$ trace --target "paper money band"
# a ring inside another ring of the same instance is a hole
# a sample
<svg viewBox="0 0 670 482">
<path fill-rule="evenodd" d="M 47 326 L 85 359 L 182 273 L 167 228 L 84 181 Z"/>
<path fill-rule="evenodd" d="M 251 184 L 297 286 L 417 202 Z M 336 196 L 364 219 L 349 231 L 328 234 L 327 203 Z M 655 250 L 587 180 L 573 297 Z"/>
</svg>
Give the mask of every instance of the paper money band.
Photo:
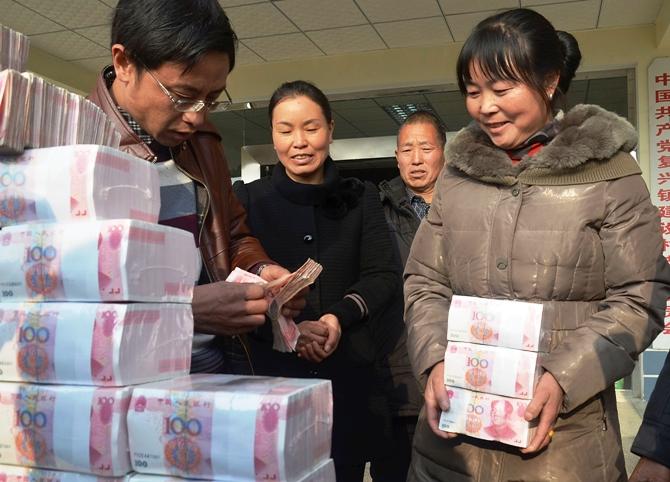
<svg viewBox="0 0 670 482">
<path fill-rule="evenodd" d="M 69 145 L 57 147 L 25 150 L 20 156 L 0 157 L 0 227 L 28 222 L 66 222 L 80 220 L 120 219 L 125 218 L 157 223 L 160 206 L 160 198 L 158 174 L 154 165 L 109 147 L 94 145 Z"/>
<path fill-rule="evenodd" d="M 305 476 L 295 480 L 295 482 L 336 482 L 334 463 L 332 459 L 329 459 L 319 463 Z M 175 477 L 158 475 L 140 474 L 135 474 L 131 476 L 132 478 L 132 482 L 179 482 L 185 480 Z M 33 481 L 18 481 L 16 482 L 31 482 Z M 282 482 L 280 479 L 275 482 Z M 80 482 L 79 480 L 71 482 Z M 62 482 L 70 482 L 69 480 Z M 88 480 L 81 482 L 89 482 Z"/>
<path fill-rule="evenodd" d="M 532 351 L 548 351 L 549 347 L 551 327 L 548 320 L 543 319 L 543 305 L 539 303 L 532 303 L 513 300 L 502 300 L 454 295 L 451 301 L 448 318 L 447 336 L 449 340 L 476 343 Z"/>
<path fill-rule="evenodd" d="M 0 234 L 0 301 L 129 301 L 190 303 L 194 285 L 200 272 L 200 259 L 191 233 L 179 229 L 133 220 L 109 220 L 80 223 L 28 224 L 3 228 Z"/>
<path fill-rule="evenodd" d="M 141 472 L 204 478 L 226 478 L 232 480 L 295 480 L 307 473 L 311 467 L 329 456 L 332 421 L 332 402 L 329 382 L 318 380 L 247 377 L 228 375 L 194 375 L 169 381 L 143 385 L 135 388 L 128 416 L 131 458 L 135 470 Z"/>
<path fill-rule="evenodd" d="M 132 388 L 112 389 L 108 388 L 32 385 L 6 382 L 0 384 L 0 426 L 9 428 L 0 432 L 0 459 L 9 464 L 88 473 L 109 477 L 123 476 L 131 470 L 128 456 L 127 435 L 125 419 Z"/>
<path fill-rule="evenodd" d="M 450 410 L 442 412 L 439 423 L 439 430 L 464 434 L 476 438 L 497 441 L 510 445 L 521 447 L 527 447 L 534 434 L 536 424 L 525 421 L 524 414 L 529 401 L 467 390 L 462 388 L 446 386 L 450 404 Z"/>
<path fill-rule="evenodd" d="M 129 304 L 55 303 L 4 303 L 0 305 L 0 348 L 0 381 L 55 383 L 83 385 L 116 386 L 128 385 L 188 374 L 193 323 L 191 306 L 184 304 Z"/>
<path fill-rule="evenodd" d="M 538 353 L 508 348 L 461 342 L 449 341 L 445 352 L 444 380 L 446 385 L 451 385 L 478 391 L 491 393 L 509 397 L 529 399 L 533 396 L 535 384 L 539 378 L 541 369 L 538 363 Z"/>
<path fill-rule="evenodd" d="M 7 465 L 0 465 L 0 479 L 4 482 L 126 482 L 130 480 L 131 475 L 120 477 L 112 477 L 102 479 L 96 475 L 91 475 L 73 472 L 51 470 Z"/>
</svg>

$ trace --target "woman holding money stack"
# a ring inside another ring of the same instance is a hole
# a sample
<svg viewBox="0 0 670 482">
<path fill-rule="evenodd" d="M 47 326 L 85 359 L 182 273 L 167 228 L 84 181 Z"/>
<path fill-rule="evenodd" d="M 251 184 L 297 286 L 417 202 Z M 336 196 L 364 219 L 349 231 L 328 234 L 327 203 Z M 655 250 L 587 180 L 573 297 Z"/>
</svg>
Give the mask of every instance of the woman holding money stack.
<svg viewBox="0 0 670 482">
<path fill-rule="evenodd" d="M 301 333 L 296 353 L 283 353 L 273 350 L 273 333 L 269 322 L 248 337 L 255 374 L 277 376 L 323 378 L 333 380 L 334 419 L 332 452 L 338 480 L 349 481 L 362 480 L 369 447 L 367 406 L 372 377 L 372 363 L 375 352 L 368 325 L 381 319 L 378 315 L 394 296 L 401 296 L 400 285 L 391 239 L 376 189 L 372 184 L 341 177 L 329 154 L 334 125 L 328 100 L 317 87 L 305 81 L 293 81 L 281 85 L 272 96 L 269 106 L 273 143 L 279 162 L 270 176 L 247 184 L 235 184 L 236 193 L 247 210 L 249 227 L 273 260 L 294 271 L 309 257 L 323 264 L 323 271 L 307 297 L 307 305 L 296 322 Z"/>
<path fill-rule="evenodd" d="M 457 62 L 457 80 L 473 122 L 447 145 L 447 166 L 439 178 L 431 210 L 416 235 L 405 271 L 406 320 L 412 366 L 425 387 L 425 406 L 416 429 L 410 481 L 564 481 L 609 482 L 626 480 L 613 382 L 632 372 L 637 357 L 660 331 L 670 288 L 670 270 L 663 255 L 658 215 L 634 159 L 629 154 L 638 141 L 635 129 L 624 119 L 595 105 L 578 105 L 564 113 L 559 109 L 582 56 L 573 35 L 556 31 L 546 19 L 532 10 L 516 9 L 484 19 L 465 42 Z M 449 305 L 453 295 L 541 302 L 552 327 L 551 350 L 541 363 L 545 371 L 523 416 L 539 425 L 526 450 L 438 430 L 440 411 L 450 409 L 443 376 Z"/>
</svg>

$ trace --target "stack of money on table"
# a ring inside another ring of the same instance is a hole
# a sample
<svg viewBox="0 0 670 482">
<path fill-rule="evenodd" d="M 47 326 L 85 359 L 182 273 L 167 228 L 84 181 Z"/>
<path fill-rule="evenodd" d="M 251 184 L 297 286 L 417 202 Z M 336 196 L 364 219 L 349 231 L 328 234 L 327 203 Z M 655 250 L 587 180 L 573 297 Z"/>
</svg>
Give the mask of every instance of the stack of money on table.
<svg viewBox="0 0 670 482">
<path fill-rule="evenodd" d="M 0 467 L 1 480 L 41 478 L 84 481 L 99 477 L 123 479 L 132 469 L 129 456 L 126 417 L 134 384 L 182 376 L 189 373 L 193 324 L 191 302 L 194 285 L 200 273 L 200 258 L 191 233 L 157 224 L 160 205 L 158 173 L 154 165 L 111 148 L 94 145 L 66 145 L 61 147 L 25 150 L 22 154 L 0 157 L 0 428 L 0 462 L 17 466 Z M 62 119 L 54 124 L 43 115 L 37 123 L 36 109 L 27 123 L 2 104 L 0 125 L 20 124 L 34 141 L 44 142 L 46 131 L 34 132 L 45 124 L 58 132 L 54 142 L 79 142 L 88 137 L 95 143 L 114 131 L 96 119 L 96 111 L 65 92 L 61 108 L 47 98 L 44 104 Z M 8 77 L 32 81 L 37 101 L 41 83 L 38 78 L 11 73 Z M 0 103 L 7 98 L 0 84 Z M 24 142 L 19 142 L 14 150 L 23 151 Z M 7 134 L 0 129 L 0 145 Z"/>
<path fill-rule="evenodd" d="M 332 467 L 328 461 L 331 447 L 332 413 L 331 381 L 224 375 L 193 375 L 172 380 L 135 387 L 127 418 L 132 465 L 137 472 L 178 477 L 233 481 L 271 480 L 275 481 L 334 480 Z"/>
</svg>

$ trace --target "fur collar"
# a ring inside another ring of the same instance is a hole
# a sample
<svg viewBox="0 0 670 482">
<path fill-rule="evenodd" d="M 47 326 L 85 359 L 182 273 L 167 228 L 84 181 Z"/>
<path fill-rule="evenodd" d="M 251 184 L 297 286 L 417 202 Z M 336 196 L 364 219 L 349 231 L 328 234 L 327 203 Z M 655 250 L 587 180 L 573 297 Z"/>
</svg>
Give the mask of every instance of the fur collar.
<svg viewBox="0 0 670 482">
<path fill-rule="evenodd" d="M 447 161 L 450 166 L 471 177 L 487 182 L 510 185 L 516 183 L 519 174 L 527 169 L 540 169 L 558 174 L 577 169 L 592 161 L 607 161 L 620 151 L 630 152 L 637 145 L 637 134 L 635 129 L 626 119 L 595 105 L 577 105 L 558 120 L 558 135 L 533 157 L 525 156 L 516 166 L 512 164 L 506 152 L 492 144 L 489 137 L 474 123 L 461 130 L 447 145 Z"/>
</svg>

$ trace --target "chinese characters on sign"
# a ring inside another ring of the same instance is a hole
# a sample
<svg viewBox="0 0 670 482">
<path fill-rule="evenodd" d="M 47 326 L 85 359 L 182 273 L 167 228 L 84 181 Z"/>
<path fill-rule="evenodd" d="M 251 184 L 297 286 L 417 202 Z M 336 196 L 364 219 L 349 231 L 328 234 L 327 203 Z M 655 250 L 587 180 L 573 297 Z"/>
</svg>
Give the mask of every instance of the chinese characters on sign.
<svg viewBox="0 0 670 482">
<path fill-rule="evenodd" d="M 670 262 L 670 58 L 656 58 L 650 65 L 648 74 L 649 82 L 649 115 L 650 159 L 650 189 L 652 200 L 659 209 L 661 220 L 661 229 L 664 241 L 664 255 Z M 670 349 L 670 307 L 667 307 L 665 315 L 665 328 L 661 335 L 654 341 L 653 348 L 660 349 Z"/>
</svg>

